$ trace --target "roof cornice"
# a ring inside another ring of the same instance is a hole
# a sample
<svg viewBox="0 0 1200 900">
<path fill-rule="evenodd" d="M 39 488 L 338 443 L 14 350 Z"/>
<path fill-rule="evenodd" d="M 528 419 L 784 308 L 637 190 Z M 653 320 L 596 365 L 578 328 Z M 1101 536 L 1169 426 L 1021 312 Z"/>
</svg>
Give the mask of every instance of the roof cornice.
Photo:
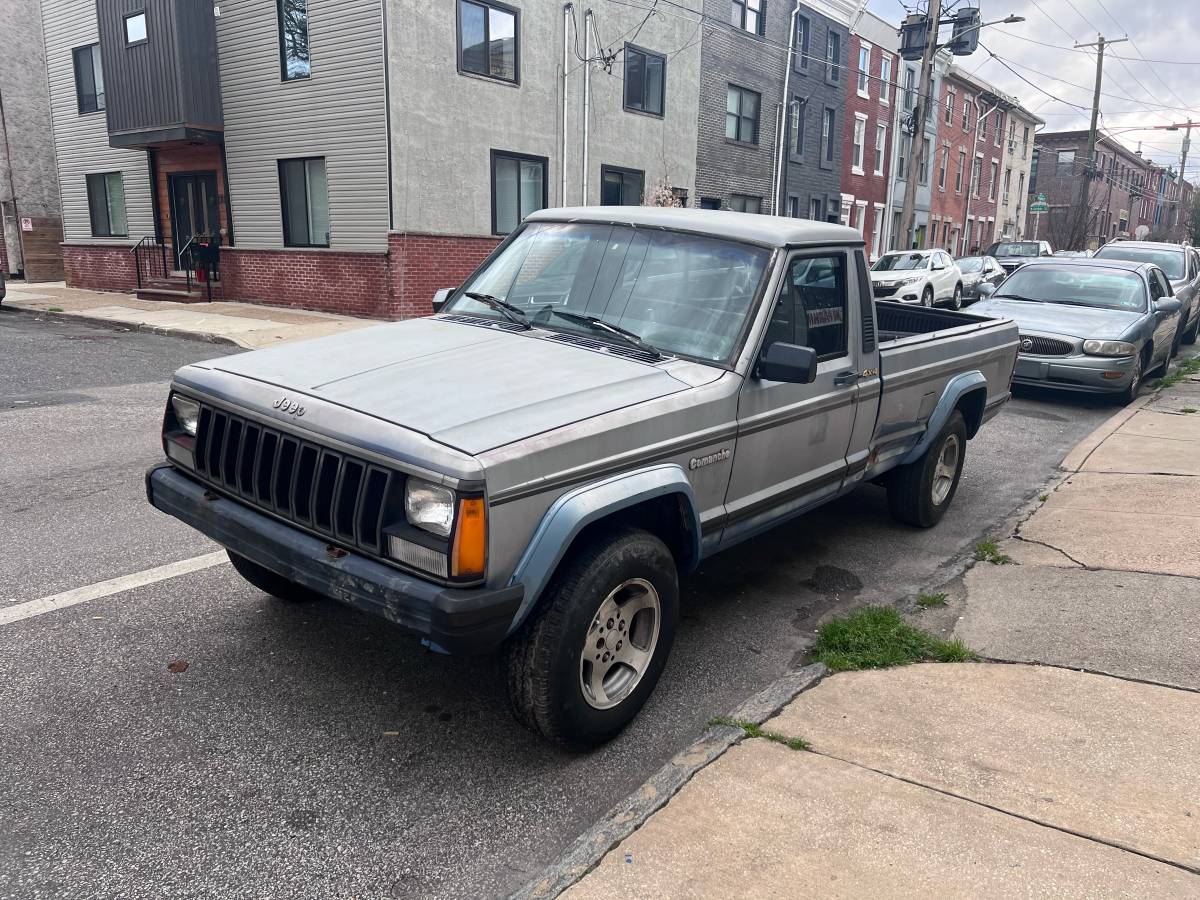
<svg viewBox="0 0 1200 900">
<path fill-rule="evenodd" d="M 863 4 L 854 0 L 801 0 L 800 5 L 806 7 L 815 12 L 842 25 L 849 27 Z"/>
</svg>

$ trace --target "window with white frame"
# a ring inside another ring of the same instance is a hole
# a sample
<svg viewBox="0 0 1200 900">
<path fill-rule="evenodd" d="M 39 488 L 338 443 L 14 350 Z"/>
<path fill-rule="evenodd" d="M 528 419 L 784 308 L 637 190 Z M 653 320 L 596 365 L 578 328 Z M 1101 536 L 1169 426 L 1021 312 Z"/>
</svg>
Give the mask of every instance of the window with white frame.
<svg viewBox="0 0 1200 900">
<path fill-rule="evenodd" d="M 903 103 L 905 111 L 912 111 L 915 100 L 915 79 L 916 75 L 915 70 L 911 67 L 905 67 L 903 79 L 904 97 Z"/>
<path fill-rule="evenodd" d="M 1003 111 L 997 110 L 994 115 L 994 145 L 999 147 L 1001 144 L 1003 129 Z"/>
<path fill-rule="evenodd" d="M 1003 201 L 1006 205 L 1009 201 L 1011 182 L 1011 176 L 1012 172 L 1011 167 L 1006 167 L 1004 174 L 1002 197 Z"/>
<path fill-rule="evenodd" d="M 881 227 L 883 218 L 884 205 L 876 203 L 874 206 L 874 214 L 872 234 L 871 253 L 872 261 L 880 256 L 881 246 L 882 231 Z"/>
<path fill-rule="evenodd" d="M 963 180 L 966 164 L 966 154 L 965 150 L 960 149 L 958 156 L 958 166 L 955 178 L 955 194 L 962 194 Z"/>
<path fill-rule="evenodd" d="M 907 179 L 907 169 L 909 153 L 911 148 L 912 136 L 905 134 L 900 137 L 900 143 L 897 158 L 896 173 L 896 177 L 902 179 Z"/>
<path fill-rule="evenodd" d="M 822 129 L 822 157 L 825 162 L 832 163 L 834 159 L 834 149 L 835 119 L 836 113 L 834 109 L 827 107 L 824 111 Z"/>
<path fill-rule="evenodd" d="M 844 194 L 841 197 L 841 207 L 839 223 L 845 226 L 849 226 L 853 200 L 853 196 Z"/>
<path fill-rule="evenodd" d="M 892 58 L 886 54 L 882 54 L 881 59 L 881 63 L 879 93 L 879 102 L 883 104 L 889 104 L 890 100 L 890 93 L 892 69 Z"/>
<path fill-rule="evenodd" d="M 858 96 L 865 98 L 869 98 L 869 80 L 871 53 L 871 45 L 867 44 L 862 44 L 859 49 L 857 91 Z"/>
<path fill-rule="evenodd" d="M 811 197 L 809 207 L 809 219 L 820 222 L 823 218 L 823 210 L 822 199 L 819 197 Z"/>
<path fill-rule="evenodd" d="M 855 214 L 856 216 L 855 227 L 858 232 L 865 237 L 866 231 L 866 226 L 867 200 L 859 200 L 855 202 L 856 208 Z"/>
<path fill-rule="evenodd" d="M 865 140 L 867 116 L 861 113 L 856 113 L 853 127 L 852 146 L 852 173 L 860 175 L 865 174 L 864 168 Z"/>
<path fill-rule="evenodd" d="M 828 81 L 832 83 L 839 83 L 841 71 L 841 59 L 840 55 L 841 35 L 831 28 L 827 33 L 827 52 L 826 56 L 827 62 L 826 76 Z"/>
<path fill-rule="evenodd" d="M 748 32 L 761 35 L 764 31 L 765 17 L 762 16 L 763 0 L 732 0 L 731 13 L 731 24 Z"/>
<path fill-rule="evenodd" d="M 931 143 L 929 138 L 924 138 L 921 147 L 919 160 L 918 183 L 924 185 L 929 184 L 929 159 L 931 148 Z"/>
<path fill-rule="evenodd" d="M 973 161 L 972 176 L 972 197 L 979 198 L 980 184 L 982 177 L 983 158 L 982 154 L 978 154 Z"/>
<path fill-rule="evenodd" d="M 796 20 L 796 40 L 794 50 L 794 68 L 798 71 L 807 70 L 810 51 L 810 39 L 811 29 L 809 20 L 805 16 L 797 15 Z"/>
<path fill-rule="evenodd" d="M 875 149 L 874 174 L 882 177 L 885 173 L 885 167 L 887 136 L 887 126 L 881 123 L 877 123 L 875 141 Z"/>
<path fill-rule="evenodd" d="M 948 87 L 946 93 L 945 101 L 944 120 L 945 124 L 950 125 L 953 123 L 956 93 L 953 88 Z"/>
<path fill-rule="evenodd" d="M 948 163 L 950 150 L 949 147 L 943 147 L 941 155 L 938 178 L 938 184 L 939 190 L 945 191 Z"/>
<path fill-rule="evenodd" d="M 990 174 L 988 198 L 990 202 L 994 202 L 996 198 L 996 193 L 999 170 L 999 165 L 997 161 L 993 160 L 990 166 Z"/>
<path fill-rule="evenodd" d="M 970 131 L 970 120 L 973 114 L 972 110 L 973 104 L 972 100 L 968 97 L 964 97 L 962 105 L 962 131 Z"/>
</svg>

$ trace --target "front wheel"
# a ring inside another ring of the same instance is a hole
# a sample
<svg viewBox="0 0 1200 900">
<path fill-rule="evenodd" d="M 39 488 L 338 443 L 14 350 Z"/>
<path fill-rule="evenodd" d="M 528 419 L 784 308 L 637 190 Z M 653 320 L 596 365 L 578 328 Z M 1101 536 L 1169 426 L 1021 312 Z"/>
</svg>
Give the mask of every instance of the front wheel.
<svg viewBox="0 0 1200 900">
<path fill-rule="evenodd" d="M 596 539 L 573 554 L 555 577 L 539 610 L 508 643 L 504 654 L 505 678 L 511 707 L 517 720 L 542 736 L 570 750 L 585 750 L 613 738 L 634 718 L 655 687 L 669 655 L 678 619 L 678 576 L 671 552 L 659 538 L 643 530 L 630 528 Z"/>
<path fill-rule="evenodd" d="M 954 289 L 951 301 L 951 308 L 954 310 L 961 310 L 963 305 L 963 290 L 961 284 L 957 284 Z"/>
<path fill-rule="evenodd" d="M 1117 395 L 1118 402 L 1123 405 L 1133 402 L 1138 396 L 1142 387 L 1146 355 L 1144 352 L 1136 358 L 1126 388 Z M 1169 358 L 1163 365 L 1169 365 Z"/>
<path fill-rule="evenodd" d="M 1195 321 L 1192 324 L 1184 333 L 1182 338 L 1182 342 L 1188 345 L 1192 345 L 1196 343 L 1198 334 L 1198 329 L 1200 329 L 1200 314 L 1198 314 Z"/>
<path fill-rule="evenodd" d="M 921 305 L 925 307 L 932 307 L 934 303 L 934 293 L 931 286 L 927 286 L 922 293 L 921 301 Z"/>
<path fill-rule="evenodd" d="M 887 487 L 889 510 L 898 521 L 927 529 L 937 524 L 946 512 L 956 492 L 964 465 L 967 436 L 965 421 L 961 413 L 956 409 L 923 455 L 912 463 L 897 468 L 890 476 Z"/>
<path fill-rule="evenodd" d="M 322 599 L 322 595 L 291 581 L 231 550 L 227 550 L 230 561 L 236 571 L 253 586 L 274 597 L 289 602 L 301 603 Z"/>
</svg>

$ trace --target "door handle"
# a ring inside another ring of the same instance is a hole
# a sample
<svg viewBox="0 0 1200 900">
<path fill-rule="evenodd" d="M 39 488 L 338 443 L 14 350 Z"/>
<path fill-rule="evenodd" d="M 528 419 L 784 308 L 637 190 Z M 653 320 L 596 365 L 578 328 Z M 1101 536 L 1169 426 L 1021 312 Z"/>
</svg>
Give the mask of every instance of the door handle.
<svg viewBox="0 0 1200 900">
<path fill-rule="evenodd" d="M 859 372 L 852 370 L 837 373 L 834 377 L 833 382 L 834 386 L 845 386 L 853 384 L 861 377 Z"/>
</svg>

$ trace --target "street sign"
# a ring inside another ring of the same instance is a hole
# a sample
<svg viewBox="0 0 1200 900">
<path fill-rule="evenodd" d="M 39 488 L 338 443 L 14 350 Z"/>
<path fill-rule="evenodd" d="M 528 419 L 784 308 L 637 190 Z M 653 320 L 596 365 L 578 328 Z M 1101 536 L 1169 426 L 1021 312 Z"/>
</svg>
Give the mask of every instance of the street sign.
<svg viewBox="0 0 1200 900">
<path fill-rule="evenodd" d="M 22 231 L 30 232 L 33 231 L 32 217 L 21 217 L 20 222 L 20 226 Z"/>
<path fill-rule="evenodd" d="M 1029 209 L 1029 213 L 1044 213 L 1048 212 L 1048 204 L 1042 200 L 1038 200 L 1030 204 Z"/>
<path fill-rule="evenodd" d="M 1036 199 L 1037 202 L 1042 203 L 1047 203 L 1047 198 L 1044 193 L 1038 193 Z"/>
</svg>

